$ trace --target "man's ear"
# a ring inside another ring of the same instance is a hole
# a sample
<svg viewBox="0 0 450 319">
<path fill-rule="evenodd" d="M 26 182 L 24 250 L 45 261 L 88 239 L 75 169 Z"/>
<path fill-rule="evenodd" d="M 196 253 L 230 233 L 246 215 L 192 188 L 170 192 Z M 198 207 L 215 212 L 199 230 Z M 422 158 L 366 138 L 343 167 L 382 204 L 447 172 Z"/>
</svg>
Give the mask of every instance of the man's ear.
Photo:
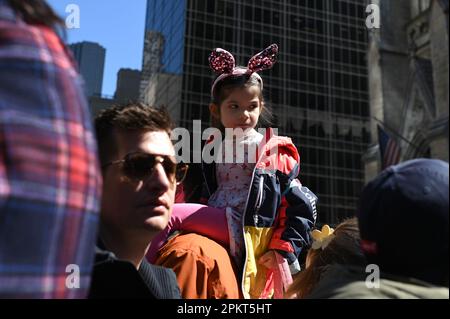
<svg viewBox="0 0 450 319">
<path fill-rule="evenodd" d="M 218 105 L 214 103 L 210 103 L 209 105 L 209 109 L 212 116 L 217 119 L 220 119 L 220 110 Z"/>
</svg>

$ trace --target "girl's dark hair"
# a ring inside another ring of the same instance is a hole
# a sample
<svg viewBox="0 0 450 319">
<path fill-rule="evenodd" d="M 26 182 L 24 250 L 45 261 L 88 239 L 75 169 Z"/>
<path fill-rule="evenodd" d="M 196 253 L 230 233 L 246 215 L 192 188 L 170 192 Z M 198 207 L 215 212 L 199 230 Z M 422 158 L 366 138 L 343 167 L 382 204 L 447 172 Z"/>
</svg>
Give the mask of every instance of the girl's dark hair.
<svg viewBox="0 0 450 319">
<path fill-rule="evenodd" d="M 19 14 L 24 21 L 29 24 L 44 25 L 49 27 L 55 29 L 59 27 L 63 28 L 64 24 L 63 20 L 60 18 L 46 2 L 45 0 L 8 0 L 9 4 L 16 13 Z"/>
<path fill-rule="evenodd" d="M 320 280 L 323 272 L 327 266 L 334 264 L 362 266 L 366 264 L 366 259 L 360 247 L 360 236 L 357 219 L 351 218 L 338 225 L 333 233 L 334 237 L 324 249 L 309 249 L 307 258 L 311 261 L 309 266 L 298 274 L 294 281 L 286 293 L 286 298 L 296 294 L 298 298 L 304 298 L 310 294 Z"/>
<path fill-rule="evenodd" d="M 230 76 L 217 83 L 214 89 L 211 103 L 215 104 L 220 107 L 220 106 L 233 89 L 253 86 L 257 86 L 261 88 L 261 84 L 258 78 L 254 76 L 247 74 L 240 75 Z M 262 107 L 261 113 L 258 125 L 263 127 L 271 125 L 272 114 L 269 107 L 265 102 L 262 92 L 260 90 L 260 99 Z M 224 129 L 222 124 L 219 119 L 218 119 L 211 115 L 211 125 L 222 130 Z M 245 69 L 244 67 L 239 67 Z"/>
</svg>

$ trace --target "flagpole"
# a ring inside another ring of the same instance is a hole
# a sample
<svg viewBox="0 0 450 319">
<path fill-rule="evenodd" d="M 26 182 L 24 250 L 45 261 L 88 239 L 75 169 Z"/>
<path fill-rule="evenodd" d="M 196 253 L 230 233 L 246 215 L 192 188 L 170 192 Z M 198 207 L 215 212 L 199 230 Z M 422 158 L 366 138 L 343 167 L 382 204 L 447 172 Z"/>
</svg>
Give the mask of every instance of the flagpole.
<svg viewBox="0 0 450 319">
<path fill-rule="evenodd" d="M 392 133 L 415 148 L 417 151 L 418 147 L 411 142 L 398 133 L 394 130 L 388 126 L 382 121 L 373 116 L 372 117 L 373 119 L 380 123 Z"/>
</svg>

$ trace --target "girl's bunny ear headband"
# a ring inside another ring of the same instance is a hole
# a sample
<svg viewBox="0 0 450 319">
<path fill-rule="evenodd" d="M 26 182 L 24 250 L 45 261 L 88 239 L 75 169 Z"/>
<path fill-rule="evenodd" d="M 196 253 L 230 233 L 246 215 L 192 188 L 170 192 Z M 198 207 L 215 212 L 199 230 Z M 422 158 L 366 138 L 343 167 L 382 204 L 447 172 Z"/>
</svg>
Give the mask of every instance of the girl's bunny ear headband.
<svg viewBox="0 0 450 319">
<path fill-rule="evenodd" d="M 261 91 L 263 88 L 263 82 L 260 76 L 256 72 L 263 70 L 270 69 L 276 61 L 276 57 L 278 53 L 278 47 L 275 43 L 271 45 L 251 58 L 248 63 L 247 68 L 236 68 L 235 60 L 232 54 L 225 50 L 220 48 L 217 48 L 212 51 L 209 57 L 209 64 L 212 70 L 219 75 L 214 82 L 211 89 L 211 94 L 212 98 L 217 83 L 228 77 L 233 75 L 254 74 L 261 84 Z"/>
</svg>

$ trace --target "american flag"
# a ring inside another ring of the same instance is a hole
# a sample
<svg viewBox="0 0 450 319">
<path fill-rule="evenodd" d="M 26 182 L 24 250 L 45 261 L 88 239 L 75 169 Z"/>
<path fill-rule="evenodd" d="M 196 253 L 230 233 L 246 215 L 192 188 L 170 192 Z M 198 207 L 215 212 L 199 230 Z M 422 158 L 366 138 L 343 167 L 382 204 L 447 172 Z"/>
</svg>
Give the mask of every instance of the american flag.
<svg viewBox="0 0 450 319">
<path fill-rule="evenodd" d="M 396 141 L 390 136 L 378 125 L 378 135 L 379 143 L 381 158 L 382 166 L 382 170 L 389 166 L 397 164 L 400 160 L 400 149 Z"/>
</svg>

